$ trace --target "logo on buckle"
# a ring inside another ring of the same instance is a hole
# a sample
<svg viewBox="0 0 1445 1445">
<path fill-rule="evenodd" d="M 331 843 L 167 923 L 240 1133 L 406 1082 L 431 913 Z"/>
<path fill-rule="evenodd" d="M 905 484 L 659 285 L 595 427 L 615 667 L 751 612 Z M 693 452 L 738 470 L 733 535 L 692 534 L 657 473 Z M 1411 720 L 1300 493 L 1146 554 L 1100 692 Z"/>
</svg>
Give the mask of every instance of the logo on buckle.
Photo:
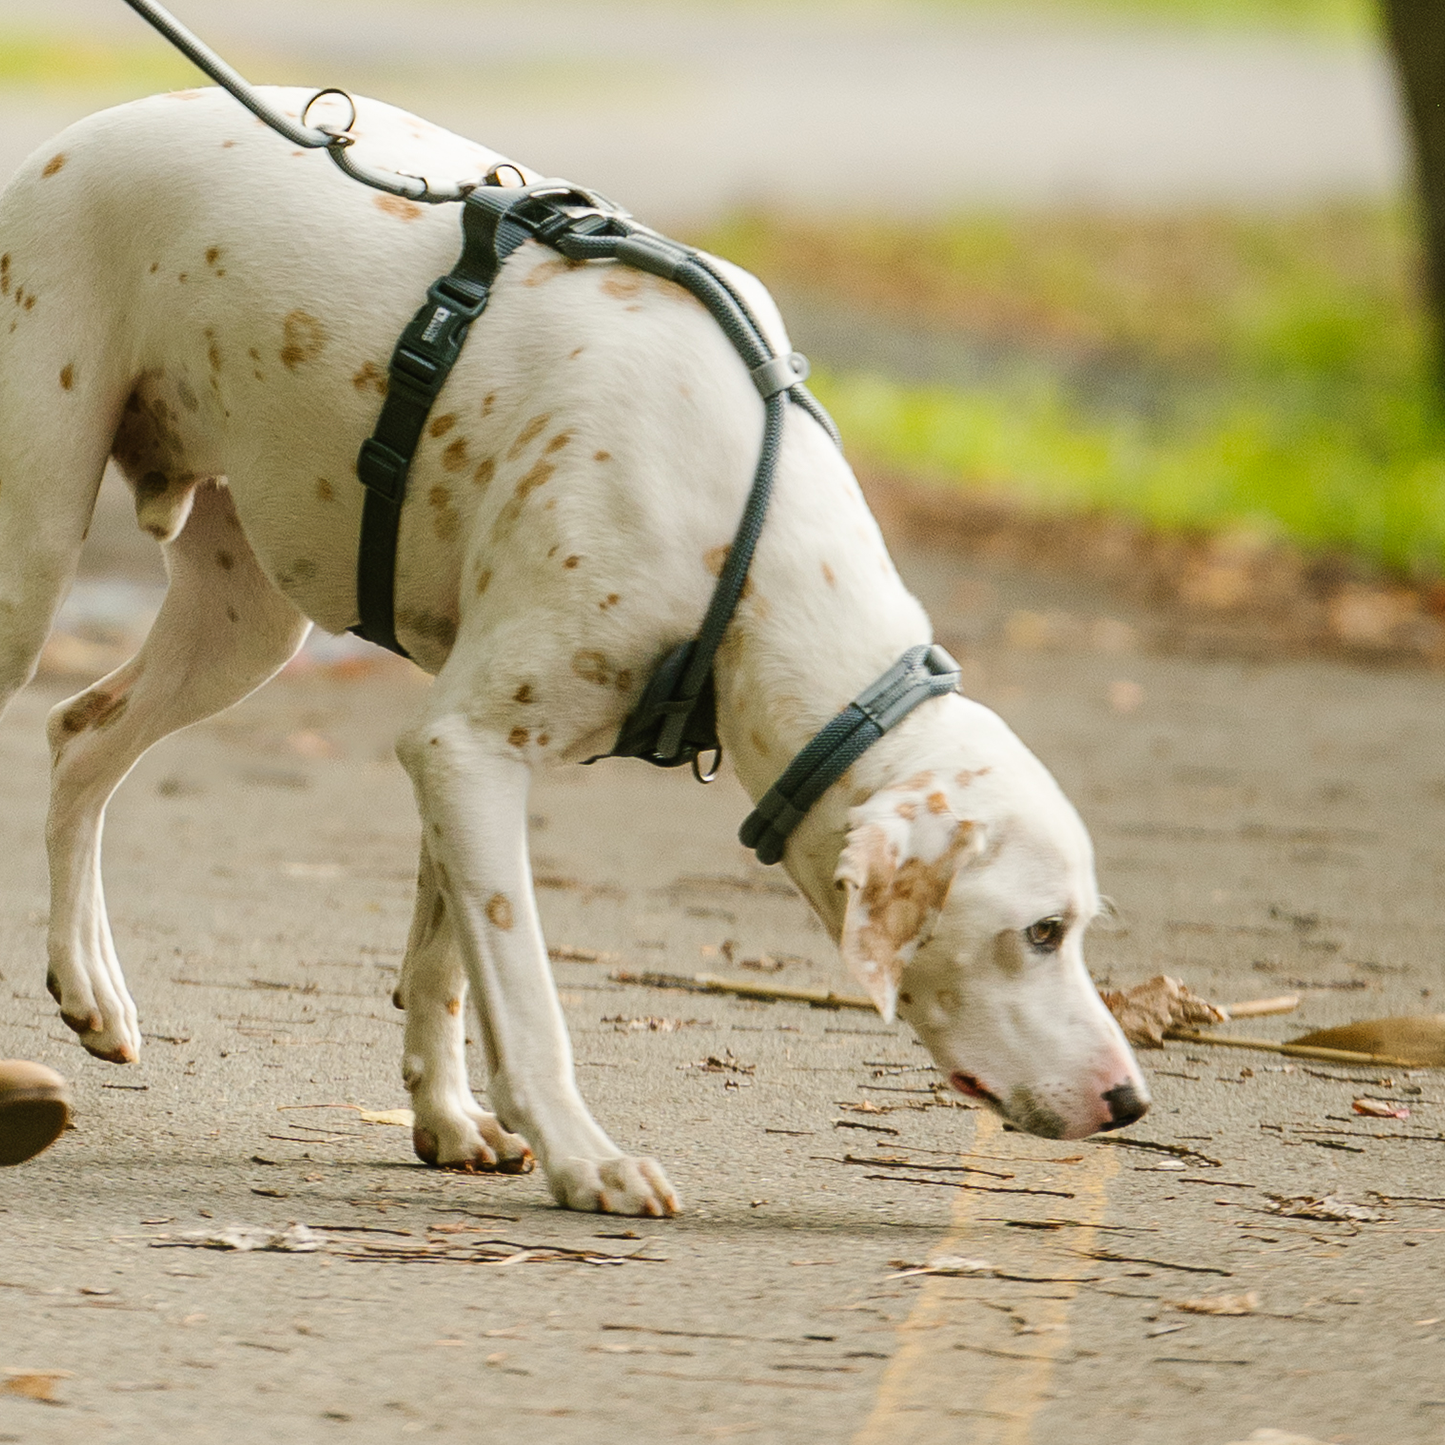
<svg viewBox="0 0 1445 1445">
<path fill-rule="evenodd" d="M 451 318 L 454 312 L 444 306 L 438 306 L 423 332 L 421 339 L 424 343 L 432 342 Z"/>
</svg>

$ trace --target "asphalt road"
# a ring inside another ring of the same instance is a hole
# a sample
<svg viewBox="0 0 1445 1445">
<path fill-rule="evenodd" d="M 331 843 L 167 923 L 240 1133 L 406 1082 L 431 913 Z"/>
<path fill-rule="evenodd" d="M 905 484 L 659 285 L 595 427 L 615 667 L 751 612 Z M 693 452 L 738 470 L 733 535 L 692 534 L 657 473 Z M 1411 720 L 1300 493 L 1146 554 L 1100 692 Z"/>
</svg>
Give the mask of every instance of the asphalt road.
<svg viewBox="0 0 1445 1445">
<path fill-rule="evenodd" d="M 1002 1132 L 988 1116 L 940 1097 L 921 1048 L 874 1017 L 654 990 L 610 981 L 613 967 L 741 973 L 746 958 L 785 959 L 776 981 L 845 986 L 833 950 L 781 877 L 754 864 L 732 838 L 745 802 L 729 778 L 710 789 L 623 762 L 555 775 L 536 794 L 532 843 L 549 941 L 617 957 L 556 964 L 587 1097 L 617 1140 L 663 1159 L 689 1208 L 677 1221 L 617 1221 L 557 1212 L 539 1178 L 454 1178 L 419 1166 L 404 1129 L 360 1117 L 400 1106 L 400 1017 L 388 1003 L 408 919 L 417 829 L 408 787 L 388 748 L 421 686 L 409 670 L 320 655 L 233 712 L 166 743 L 141 763 L 111 810 L 106 869 L 117 939 L 148 1038 L 142 1062 L 122 1069 L 87 1058 L 67 1035 L 43 989 L 43 713 L 67 688 L 43 677 L 0 726 L 0 1053 L 48 1061 L 74 1079 L 78 1127 L 32 1164 L 0 1173 L 0 1371 L 55 1371 L 50 1404 L 12 1393 L 35 1377 L 0 1374 L 0 1442 L 373 1442 L 416 1435 L 526 1442 L 741 1440 L 793 1444 L 1226 1445 L 1267 1427 L 1348 1445 L 1428 1445 L 1445 1430 L 1444 1079 L 1295 1065 L 1263 1055 L 1179 1045 L 1146 1057 L 1157 1107 L 1126 1139 L 1061 1145 Z M 999 709 L 1058 774 L 1096 836 L 1101 880 L 1123 922 L 1091 940 L 1093 970 L 1119 984 L 1165 969 L 1221 1000 L 1303 989 L 1298 1017 L 1254 1022 L 1252 1035 L 1439 1007 L 1445 678 L 1314 663 L 1205 662 L 1140 652 L 1148 621 L 1065 583 L 913 551 L 900 560 L 966 665 L 968 690 Z M 230 1253 L 184 1247 L 183 1234 L 235 1224 L 284 1230 L 294 1220 L 322 1231 L 326 1250 Z M 1359 1225 L 1278 1216 L 1270 1196 L 1328 1195 L 1380 1207 L 1376 1192 L 1398 1200 Z M 92 560 L 110 570 L 144 561 L 107 504 Z M 1351 1100 L 1368 1093 L 1409 1103 L 1401 1123 L 1352 1116 Z M 993 1272 L 955 1277 L 903 1273 L 943 1255 L 982 1261 Z M 1250 1314 L 1199 1315 L 1179 1302 L 1254 1292 Z M 350 1258 L 384 1246 L 425 1253 L 432 1257 Z M 547 1258 L 556 1247 L 634 1259 Z M 442 1245 L 509 1263 L 434 1257 Z"/>
<path fill-rule="evenodd" d="M 695 224 L 740 205 L 782 204 L 791 210 L 940 212 L 976 205 L 1279 205 L 1395 192 L 1405 169 L 1390 67 L 1373 45 L 1302 36 L 1040 23 L 1038 17 L 928 3 L 528 3 L 525 7 L 465 0 L 247 0 L 173 0 L 176 13 L 256 81 L 348 86 L 410 108 L 529 164 L 601 189 L 658 225 Z M 6 0 L 4 26 L 31 41 L 38 35 L 115 57 L 122 81 L 52 90 L 0 86 L 0 177 L 63 125 L 128 93 L 165 87 L 143 76 L 165 47 L 120 0 Z"/>
</svg>

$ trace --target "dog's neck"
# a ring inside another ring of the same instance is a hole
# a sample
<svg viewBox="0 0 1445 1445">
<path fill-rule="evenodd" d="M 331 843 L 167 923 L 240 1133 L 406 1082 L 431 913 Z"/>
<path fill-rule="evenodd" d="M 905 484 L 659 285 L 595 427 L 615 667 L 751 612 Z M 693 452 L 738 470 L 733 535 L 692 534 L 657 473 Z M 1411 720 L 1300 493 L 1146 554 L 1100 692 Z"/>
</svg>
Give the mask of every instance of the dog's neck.
<svg viewBox="0 0 1445 1445">
<path fill-rule="evenodd" d="M 756 803 L 825 723 L 892 665 L 907 648 L 932 639 L 928 617 L 900 580 L 876 525 L 847 466 L 820 434 L 784 457 L 774 501 L 735 623 L 717 657 L 718 732 L 745 788 Z M 865 753 L 809 813 L 790 841 L 783 865 L 835 933 L 841 922 L 841 905 L 832 880 L 846 836 L 848 809 L 880 789 L 919 772 L 920 751 L 937 754 L 946 744 L 942 702 L 927 705 Z M 801 465 L 813 472 L 806 485 L 790 485 L 790 475 Z M 826 481 L 825 504 L 819 506 L 820 481 Z"/>
</svg>

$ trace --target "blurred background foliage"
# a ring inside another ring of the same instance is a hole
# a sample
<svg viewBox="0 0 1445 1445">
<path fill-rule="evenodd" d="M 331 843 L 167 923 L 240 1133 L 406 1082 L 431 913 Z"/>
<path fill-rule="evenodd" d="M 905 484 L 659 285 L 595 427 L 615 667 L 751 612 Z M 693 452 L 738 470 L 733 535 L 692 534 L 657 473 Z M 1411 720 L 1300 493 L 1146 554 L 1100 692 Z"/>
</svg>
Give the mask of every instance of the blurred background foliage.
<svg viewBox="0 0 1445 1445">
<path fill-rule="evenodd" d="M 1010 497 L 1031 508 L 1118 512 L 1163 529 L 1246 532 L 1347 552 L 1396 573 L 1424 580 L 1445 574 L 1445 423 L 1436 394 L 1417 225 L 1408 200 L 1313 204 L 1302 210 L 980 210 L 912 222 L 755 209 L 702 229 L 691 238 L 759 273 L 797 318 L 849 316 L 893 345 L 834 349 L 815 379 L 861 463 Z M 1304 44 L 1379 44 L 1379 14 L 1370 0 L 918 0 L 914 8 L 1000 14 L 1042 25 L 1167 26 L 1198 32 L 1205 44 L 1221 31 L 1286 33 Z M 81 89 L 99 105 L 196 81 L 189 64 L 137 27 L 132 39 L 45 30 L 31 11 L 24 27 L 0 17 L 0 88 L 13 92 Z M 280 46 L 276 55 L 229 54 L 241 68 L 277 80 L 307 78 Z M 838 11 L 836 0 L 680 0 L 686 8 L 778 6 Z M 906 354 L 942 348 L 957 363 L 912 368 Z M 421 13 L 432 0 L 405 0 Z M 378 78 L 373 93 L 395 94 Z"/>
</svg>

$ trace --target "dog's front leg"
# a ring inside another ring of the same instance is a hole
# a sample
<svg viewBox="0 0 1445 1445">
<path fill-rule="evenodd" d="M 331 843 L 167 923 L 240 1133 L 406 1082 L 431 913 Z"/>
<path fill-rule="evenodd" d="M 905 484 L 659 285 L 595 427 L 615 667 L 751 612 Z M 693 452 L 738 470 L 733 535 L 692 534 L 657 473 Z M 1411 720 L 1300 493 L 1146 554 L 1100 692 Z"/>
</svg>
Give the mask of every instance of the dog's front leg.
<svg viewBox="0 0 1445 1445">
<path fill-rule="evenodd" d="M 571 1050 L 537 916 L 525 844 L 530 769 L 515 747 L 456 711 L 430 718 L 399 741 L 398 754 L 414 785 L 437 884 L 471 983 L 471 994 L 481 1017 L 491 1069 L 490 1098 L 503 1124 L 526 1138 L 539 1158 L 555 1198 L 567 1208 L 623 1214 L 658 1216 L 678 1212 L 679 1200 L 656 1162 L 624 1156 L 591 1116 L 576 1087 Z"/>
<path fill-rule="evenodd" d="M 527 1172 L 534 1160 L 524 1140 L 504 1130 L 495 1117 L 478 1106 L 467 1076 L 464 1010 L 468 989 L 431 853 L 422 843 L 415 910 L 400 981 L 393 1000 L 407 1013 L 403 1049 L 403 1080 L 412 1097 L 414 1117 L 413 1142 L 417 1156 L 430 1165 L 467 1172 Z"/>
</svg>

